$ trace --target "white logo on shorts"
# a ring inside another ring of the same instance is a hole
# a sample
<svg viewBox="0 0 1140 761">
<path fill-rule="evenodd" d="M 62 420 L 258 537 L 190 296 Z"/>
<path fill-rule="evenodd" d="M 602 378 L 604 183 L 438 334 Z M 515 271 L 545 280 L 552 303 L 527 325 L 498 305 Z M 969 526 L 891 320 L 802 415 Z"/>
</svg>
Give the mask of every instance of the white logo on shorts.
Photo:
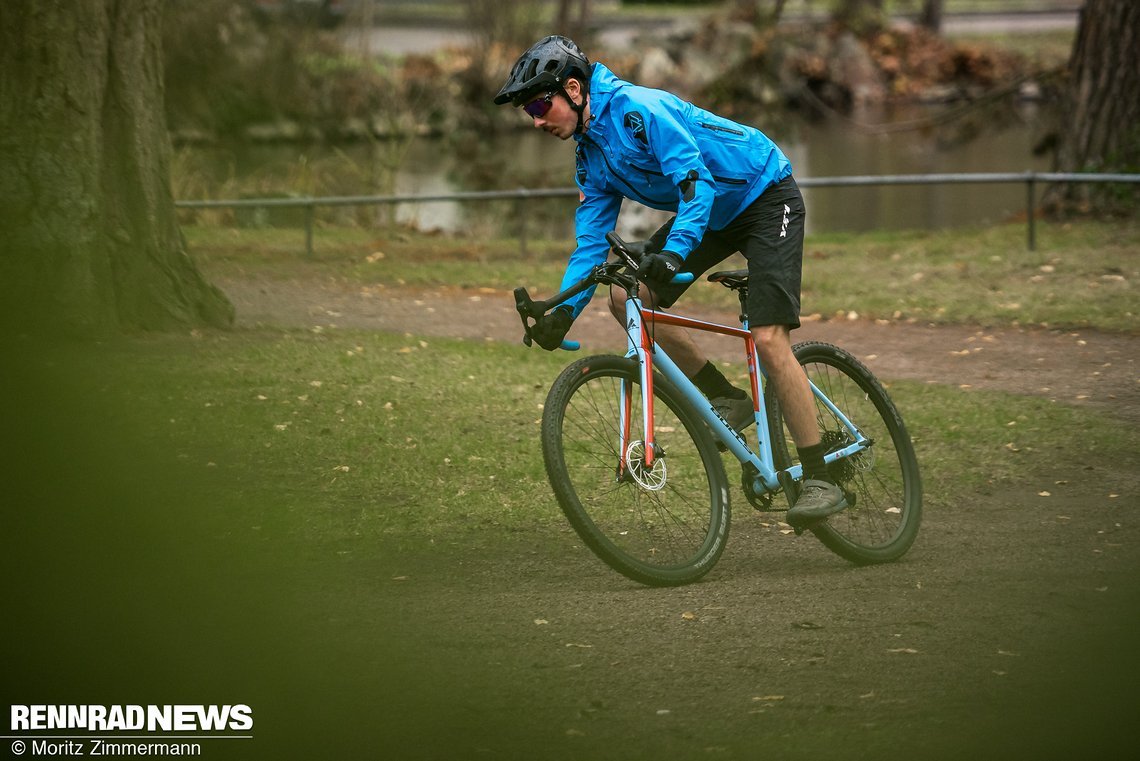
<svg viewBox="0 0 1140 761">
<path fill-rule="evenodd" d="M 789 221 L 789 214 L 791 210 L 789 206 L 785 204 L 780 235 L 781 238 L 785 238 L 787 234 L 787 229 Z"/>
</svg>

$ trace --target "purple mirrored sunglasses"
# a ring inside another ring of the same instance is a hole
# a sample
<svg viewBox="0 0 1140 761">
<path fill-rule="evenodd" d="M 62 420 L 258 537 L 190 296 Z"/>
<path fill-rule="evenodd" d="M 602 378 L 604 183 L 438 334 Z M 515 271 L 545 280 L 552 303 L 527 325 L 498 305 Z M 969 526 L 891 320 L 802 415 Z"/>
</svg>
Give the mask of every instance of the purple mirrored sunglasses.
<svg viewBox="0 0 1140 761">
<path fill-rule="evenodd" d="M 537 119 L 545 117 L 547 113 L 551 110 L 554 93 L 551 92 L 530 101 L 522 106 L 523 111 L 533 118 Z"/>
</svg>

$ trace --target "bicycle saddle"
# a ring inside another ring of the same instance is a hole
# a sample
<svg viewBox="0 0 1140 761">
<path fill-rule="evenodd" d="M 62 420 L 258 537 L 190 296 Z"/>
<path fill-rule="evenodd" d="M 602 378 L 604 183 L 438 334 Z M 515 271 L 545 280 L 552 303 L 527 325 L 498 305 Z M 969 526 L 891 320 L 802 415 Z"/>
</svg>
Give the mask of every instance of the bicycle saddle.
<svg viewBox="0 0 1140 761">
<path fill-rule="evenodd" d="M 748 269 L 740 269 L 742 270 L 720 271 L 712 273 L 707 277 L 708 281 L 722 284 L 726 287 L 735 290 L 747 288 L 748 282 Z"/>
</svg>

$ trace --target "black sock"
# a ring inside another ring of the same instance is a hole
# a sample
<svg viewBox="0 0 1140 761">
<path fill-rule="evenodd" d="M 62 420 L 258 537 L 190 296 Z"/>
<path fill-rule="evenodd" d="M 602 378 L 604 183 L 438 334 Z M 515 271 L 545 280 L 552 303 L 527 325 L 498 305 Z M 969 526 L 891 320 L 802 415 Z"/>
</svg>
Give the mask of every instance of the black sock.
<svg viewBox="0 0 1140 761">
<path fill-rule="evenodd" d="M 798 455 L 803 468 L 805 480 L 811 479 L 825 481 L 831 483 L 835 483 L 824 462 L 824 456 L 826 452 L 825 444 L 821 443 L 805 448 L 797 448 Z"/>
<path fill-rule="evenodd" d="M 748 397 L 746 392 L 732 385 L 714 365 L 710 360 L 704 365 L 692 379 L 693 383 L 707 398 L 712 399 L 725 397 L 737 399 Z"/>
</svg>

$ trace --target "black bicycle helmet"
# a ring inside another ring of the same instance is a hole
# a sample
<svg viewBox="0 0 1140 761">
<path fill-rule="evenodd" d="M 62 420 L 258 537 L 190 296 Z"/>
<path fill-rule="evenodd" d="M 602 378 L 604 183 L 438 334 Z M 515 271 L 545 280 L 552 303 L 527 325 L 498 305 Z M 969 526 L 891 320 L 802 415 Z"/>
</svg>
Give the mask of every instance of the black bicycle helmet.
<svg viewBox="0 0 1140 761">
<path fill-rule="evenodd" d="M 563 36 L 551 35 L 540 40 L 533 45 L 516 61 L 506 82 L 494 99 L 496 106 L 509 102 L 518 107 L 539 94 L 562 91 L 566 79 L 574 77 L 582 83 L 584 90 L 588 91 L 591 66 L 586 56 L 573 41 Z"/>
</svg>

